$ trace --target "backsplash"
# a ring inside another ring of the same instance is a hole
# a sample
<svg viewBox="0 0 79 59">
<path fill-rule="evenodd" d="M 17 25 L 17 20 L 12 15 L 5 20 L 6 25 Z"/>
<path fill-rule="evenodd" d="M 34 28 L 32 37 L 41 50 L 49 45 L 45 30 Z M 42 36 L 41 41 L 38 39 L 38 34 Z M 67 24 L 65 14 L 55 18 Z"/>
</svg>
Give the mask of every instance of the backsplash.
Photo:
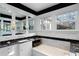
<svg viewBox="0 0 79 59">
<path fill-rule="evenodd" d="M 79 31 L 36 31 L 37 36 L 38 35 L 42 35 L 45 36 L 43 35 L 47 36 L 54 37 L 67 38 L 77 40 L 79 40 L 78 37 L 79 39 Z"/>
</svg>

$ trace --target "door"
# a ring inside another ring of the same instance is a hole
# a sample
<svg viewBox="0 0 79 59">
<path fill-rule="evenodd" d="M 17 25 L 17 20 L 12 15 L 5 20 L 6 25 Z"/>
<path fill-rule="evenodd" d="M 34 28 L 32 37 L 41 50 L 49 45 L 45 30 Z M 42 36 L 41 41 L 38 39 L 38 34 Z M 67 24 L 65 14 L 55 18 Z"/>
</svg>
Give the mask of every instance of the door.
<svg viewBox="0 0 79 59">
<path fill-rule="evenodd" d="M 24 42 L 26 43 L 19 44 L 20 50 L 19 49 L 20 53 L 20 56 L 31 56 L 32 54 L 32 41 L 28 41 L 30 42 Z"/>
</svg>

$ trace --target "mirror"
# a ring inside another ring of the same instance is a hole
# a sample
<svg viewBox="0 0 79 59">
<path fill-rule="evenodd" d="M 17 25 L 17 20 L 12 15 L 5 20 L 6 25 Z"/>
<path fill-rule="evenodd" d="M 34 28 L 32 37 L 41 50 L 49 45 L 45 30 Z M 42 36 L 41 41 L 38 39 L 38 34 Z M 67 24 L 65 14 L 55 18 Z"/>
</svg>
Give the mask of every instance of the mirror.
<svg viewBox="0 0 79 59">
<path fill-rule="evenodd" d="M 11 32 L 11 21 L 3 20 L 3 32 Z"/>
<path fill-rule="evenodd" d="M 1 19 L 0 21 L 0 36 L 1 34 Z"/>
<path fill-rule="evenodd" d="M 22 34 L 26 33 L 27 28 L 25 27 L 27 27 L 26 22 L 27 22 L 26 19 L 26 15 L 28 14 L 23 14 L 25 13 L 21 10 L 20 10 L 8 5 L 8 4 L 3 3 L 1 4 L 0 5 L 0 34 L 2 35 L 9 34 L 13 34 L 13 30 L 15 33 L 16 34 Z"/>
<path fill-rule="evenodd" d="M 11 34 L 11 13 L 9 13 L 9 11 L 6 7 L 1 4 L 0 5 L 0 35 Z"/>
<path fill-rule="evenodd" d="M 33 30 L 34 28 L 34 20 L 33 19 L 29 19 L 28 21 L 29 25 L 29 30 Z"/>
<path fill-rule="evenodd" d="M 46 19 L 42 19 L 41 22 L 41 29 L 44 30 L 50 31 L 51 29 L 51 20 L 47 18 Z"/>
<path fill-rule="evenodd" d="M 27 32 L 26 31 L 26 17 L 22 18 L 21 20 L 16 18 L 16 34 L 19 34 Z"/>
</svg>

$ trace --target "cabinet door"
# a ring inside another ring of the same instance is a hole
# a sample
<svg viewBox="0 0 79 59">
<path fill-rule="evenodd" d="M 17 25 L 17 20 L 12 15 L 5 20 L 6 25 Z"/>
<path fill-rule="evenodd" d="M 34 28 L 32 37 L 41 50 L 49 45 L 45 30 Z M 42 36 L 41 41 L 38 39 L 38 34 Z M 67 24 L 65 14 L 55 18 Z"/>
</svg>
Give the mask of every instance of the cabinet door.
<svg viewBox="0 0 79 59">
<path fill-rule="evenodd" d="M 8 49 L 8 56 L 18 56 L 19 52 L 18 51 L 18 45 L 11 45 L 13 46 L 9 46 Z"/>
<path fill-rule="evenodd" d="M 0 56 L 7 56 L 8 54 L 8 47 L 3 47 L 5 48 L 0 48 Z"/>
<path fill-rule="evenodd" d="M 19 49 L 20 53 L 20 56 L 31 56 L 32 54 L 32 41 L 28 41 L 30 42 L 24 42 L 26 43 L 19 44 L 20 50 Z"/>
</svg>

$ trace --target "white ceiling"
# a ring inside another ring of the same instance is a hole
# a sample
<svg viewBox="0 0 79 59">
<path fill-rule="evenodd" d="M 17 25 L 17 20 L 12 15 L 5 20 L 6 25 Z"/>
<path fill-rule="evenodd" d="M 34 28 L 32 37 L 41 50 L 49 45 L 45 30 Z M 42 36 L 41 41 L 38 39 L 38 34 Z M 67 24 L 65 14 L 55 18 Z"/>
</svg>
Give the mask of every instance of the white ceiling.
<svg viewBox="0 0 79 59">
<path fill-rule="evenodd" d="M 32 14 L 22 10 L 10 5 L 4 3 L 0 3 L 0 13 L 8 15 L 12 15 L 13 14 L 18 17 L 30 16 L 31 17 L 35 15 L 32 15 Z"/>
<path fill-rule="evenodd" d="M 12 15 L 14 12 L 15 16 L 19 17 L 23 17 L 25 15 L 20 14 L 16 8 L 16 10 L 11 7 L 6 6 L 8 5 L 4 6 L 0 5 L 0 13 L 8 15 Z"/>
<path fill-rule="evenodd" d="M 12 15 L 14 12 L 15 16 L 20 17 L 26 16 L 29 15 L 34 16 L 32 15 L 27 12 L 12 6 L 4 3 L 0 3 L 0 13 L 8 15 Z M 36 11 L 40 11 L 49 7 L 56 5 L 58 3 L 20 3 Z"/>
<path fill-rule="evenodd" d="M 55 5 L 59 3 L 21 3 L 25 6 L 26 6 L 35 11 L 37 11 L 37 12 L 47 8 Z"/>
</svg>

